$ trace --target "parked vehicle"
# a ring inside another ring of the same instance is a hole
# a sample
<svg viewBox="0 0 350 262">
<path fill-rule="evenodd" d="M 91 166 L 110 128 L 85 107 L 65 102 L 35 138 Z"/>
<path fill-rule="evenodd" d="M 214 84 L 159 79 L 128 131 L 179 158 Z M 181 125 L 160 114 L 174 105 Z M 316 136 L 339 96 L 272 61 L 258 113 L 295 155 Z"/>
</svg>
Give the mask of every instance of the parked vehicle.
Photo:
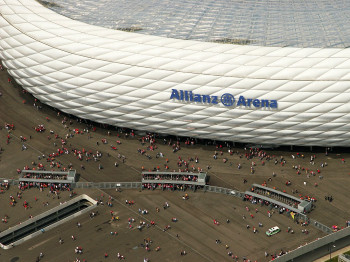
<svg viewBox="0 0 350 262">
<path fill-rule="evenodd" d="M 281 231 L 279 227 L 277 226 L 270 228 L 267 232 L 266 230 L 266 235 L 269 236 L 275 235 L 276 234 Z"/>
</svg>

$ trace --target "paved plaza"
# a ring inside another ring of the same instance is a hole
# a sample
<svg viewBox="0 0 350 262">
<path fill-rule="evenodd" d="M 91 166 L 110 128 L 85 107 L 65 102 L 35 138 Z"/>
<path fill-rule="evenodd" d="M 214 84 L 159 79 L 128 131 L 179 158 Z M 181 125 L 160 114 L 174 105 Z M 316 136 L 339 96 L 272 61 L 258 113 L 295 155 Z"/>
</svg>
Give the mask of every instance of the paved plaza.
<svg viewBox="0 0 350 262">
<path fill-rule="evenodd" d="M 3 70 L 0 74 L 0 128 L 0 178 L 18 179 L 17 169 L 32 168 L 41 164 L 48 170 L 72 167 L 77 170 L 80 182 L 89 181 L 99 182 L 106 181 L 141 181 L 141 171 L 158 169 L 162 171 L 203 170 L 210 176 L 209 184 L 244 191 L 249 190 L 252 183 L 263 184 L 298 197 L 312 197 L 316 199 L 315 208 L 308 216 L 328 226 L 344 227 L 350 216 L 348 208 L 348 184 L 350 173 L 350 154 L 344 149 L 325 150 L 317 148 L 310 152 L 309 148 L 288 150 L 289 148 L 259 150 L 264 152 L 263 157 L 242 146 L 231 147 L 233 154 L 229 153 L 225 143 L 214 145 L 201 140 L 187 146 L 184 139 L 177 144 L 176 138 L 159 137 L 153 142 L 153 136 L 105 128 L 97 124 L 93 125 L 69 117 L 42 104 L 13 83 L 9 83 L 7 73 Z M 115 261 L 124 257 L 126 261 L 143 261 L 146 257 L 150 261 L 235 261 L 237 255 L 238 262 L 246 258 L 252 261 L 268 261 L 272 255 L 291 250 L 326 235 L 314 227 L 307 227 L 309 234 L 301 233 L 305 228 L 275 211 L 269 219 L 267 207 L 261 207 L 232 196 L 199 191 L 187 191 L 189 199 L 183 200 L 184 191 L 121 190 L 75 189 L 76 194 L 84 193 L 104 203 L 97 207 L 98 215 L 92 218 L 85 214 L 10 250 L 0 250 L 0 261 L 35 261 L 41 252 L 45 255 L 40 261 Z M 37 189 L 24 190 L 18 199 L 19 188 L 11 187 L 0 195 L 0 218 L 9 217 L 0 226 L 2 231 L 70 199 L 70 192 L 62 191 L 57 195 L 49 193 L 47 189 L 41 192 Z M 267 237 L 264 232 L 272 226 L 279 226 L 282 232 L 272 237 Z M 17 199 L 16 206 L 10 206 L 10 195 Z M 83 155 L 79 160 L 79 152 L 89 152 L 90 157 Z M 77 246 L 82 248 L 82 254 L 74 253 Z M 30 208 L 23 208 L 24 200 L 30 204 Z M 164 202 L 169 202 L 170 208 L 163 209 Z M 288 226 L 294 230 L 294 234 L 287 233 Z M 55 155 L 62 148 L 66 153 Z M 43 126 L 45 130 L 38 132 L 38 126 Z M 141 214 L 140 210 L 147 210 L 149 214 Z M 125 204 L 126 199 L 135 203 Z M 120 218 L 112 222 L 112 216 Z M 219 225 L 213 224 L 214 220 L 219 221 Z M 172 222 L 172 218 L 176 218 L 178 222 Z M 51 153 L 50 162 L 46 159 Z M 259 232 L 253 232 L 254 226 Z M 5 128 L 6 123 L 12 127 Z M 59 244 L 60 237 L 64 243 Z M 76 227 L 78 222 L 83 226 Z"/>
</svg>

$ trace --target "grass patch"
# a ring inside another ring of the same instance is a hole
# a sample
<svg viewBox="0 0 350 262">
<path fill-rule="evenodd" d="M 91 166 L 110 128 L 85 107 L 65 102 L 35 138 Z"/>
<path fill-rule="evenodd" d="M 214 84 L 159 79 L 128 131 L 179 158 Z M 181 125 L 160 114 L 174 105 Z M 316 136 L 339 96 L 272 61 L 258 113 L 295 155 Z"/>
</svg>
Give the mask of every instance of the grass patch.
<svg viewBox="0 0 350 262">
<path fill-rule="evenodd" d="M 336 257 L 332 257 L 332 258 L 325 261 L 326 262 L 338 262 L 338 256 L 334 256 Z M 350 250 L 345 252 L 342 254 L 349 256 L 350 256 Z"/>
</svg>

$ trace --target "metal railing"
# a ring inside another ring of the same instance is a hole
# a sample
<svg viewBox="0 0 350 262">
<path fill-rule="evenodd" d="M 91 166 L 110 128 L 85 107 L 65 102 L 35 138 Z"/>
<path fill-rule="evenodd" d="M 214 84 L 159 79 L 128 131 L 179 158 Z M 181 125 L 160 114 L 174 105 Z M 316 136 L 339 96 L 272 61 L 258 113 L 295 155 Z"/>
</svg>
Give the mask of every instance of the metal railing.
<svg viewBox="0 0 350 262">
<path fill-rule="evenodd" d="M 225 194 L 230 195 L 241 198 L 243 199 L 244 195 L 244 193 L 233 189 L 226 188 L 214 186 L 205 185 L 202 190 L 205 192 L 211 192 Z"/>
<path fill-rule="evenodd" d="M 71 184 L 72 188 L 80 188 L 87 189 L 91 188 L 106 189 L 112 189 L 116 188 L 127 189 L 141 189 L 142 187 L 142 183 L 140 182 L 77 182 Z M 207 185 L 197 190 L 201 190 L 211 192 L 218 193 L 235 196 L 236 197 L 243 198 L 244 194 L 244 193 L 239 191 L 227 188 L 212 186 Z"/>
<path fill-rule="evenodd" d="M 77 183 L 72 183 L 72 188 L 81 188 L 86 189 L 90 188 L 105 189 L 113 189 L 117 188 L 128 189 L 141 189 L 141 182 L 75 182 Z"/>
<path fill-rule="evenodd" d="M 340 254 L 338 260 L 338 262 L 350 262 L 350 256 L 349 256 L 345 254 Z"/>
<path fill-rule="evenodd" d="M 327 226 L 313 219 L 309 219 L 310 223 L 310 224 L 319 229 L 327 234 L 329 234 L 333 233 L 333 230 Z"/>
</svg>

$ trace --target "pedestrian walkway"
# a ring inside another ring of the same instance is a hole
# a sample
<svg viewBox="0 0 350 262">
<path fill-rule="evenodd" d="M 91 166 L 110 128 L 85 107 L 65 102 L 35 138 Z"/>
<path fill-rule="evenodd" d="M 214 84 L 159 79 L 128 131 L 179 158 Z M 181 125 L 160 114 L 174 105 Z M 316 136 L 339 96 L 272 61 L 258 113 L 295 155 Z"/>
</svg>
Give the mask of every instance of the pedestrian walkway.
<svg viewBox="0 0 350 262">
<path fill-rule="evenodd" d="M 350 250 L 350 246 L 346 246 L 348 247 L 345 247 L 336 251 L 332 252 L 331 255 L 332 258 Z M 329 254 L 323 257 L 313 261 L 314 262 L 324 262 L 330 259 L 330 255 Z"/>
</svg>

